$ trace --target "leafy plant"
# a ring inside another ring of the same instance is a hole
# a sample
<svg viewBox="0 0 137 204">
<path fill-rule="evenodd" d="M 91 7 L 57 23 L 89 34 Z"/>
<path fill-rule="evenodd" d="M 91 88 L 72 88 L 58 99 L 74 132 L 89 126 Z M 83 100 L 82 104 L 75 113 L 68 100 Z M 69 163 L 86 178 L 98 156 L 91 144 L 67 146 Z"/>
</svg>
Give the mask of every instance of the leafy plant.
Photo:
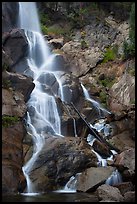
<svg viewBox="0 0 137 204">
<path fill-rule="evenodd" d="M 4 127 L 8 127 L 15 124 L 15 123 L 19 121 L 19 117 L 15 116 L 2 116 L 2 126 Z"/>
<path fill-rule="evenodd" d="M 112 61 L 116 59 L 118 51 L 118 46 L 115 46 L 111 48 L 107 48 L 105 54 L 104 53 L 104 58 L 102 62 L 105 63 L 109 61 Z"/>
</svg>

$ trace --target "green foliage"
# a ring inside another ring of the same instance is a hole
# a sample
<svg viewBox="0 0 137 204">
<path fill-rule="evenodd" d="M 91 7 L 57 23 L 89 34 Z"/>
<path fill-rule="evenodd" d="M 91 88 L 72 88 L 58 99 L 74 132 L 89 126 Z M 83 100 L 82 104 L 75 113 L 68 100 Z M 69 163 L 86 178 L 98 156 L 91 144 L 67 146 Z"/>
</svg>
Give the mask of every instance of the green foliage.
<svg viewBox="0 0 137 204">
<path fill-rule="evenodd" d="M 107 77 L 107 78 L 104 79 L 99 81 L 104 87 L 106 87 L 111 88 L 114 83 L 115 83 L 115 79 Z"/>
<path fill-rule="evenodd" d="M 48 15 L 49 14 L 42 13 L 44 12 L 39 12 L 39 14 L 40 22 L 44 25 L 50 25 L 51 23 L 50 19 Z"/>
<path fill-rule="evenodd" d="M 133 3 L 131 9 L 129 23 L 130 23 L 129 36 L 129 42 L 125 41 L 123 43 L 123 48 L 124 54 L 123 59 L 127 59 L 131 57 L 134 57 L 135 55 L 135 3 Z"/>
<path fill-rule="evenodd" d="M 15 116 L 2 116 L 2 126 L 4 127 L 8 127 L 13 125 L 17 122 L 19 121 L 19 117 Z"/>
<path fill-rule="evenodd" d="M 48 29 L 45 25 L 41 24 L 41 30 L 43 34 L 43 35 L 47 35 L 48 33 Z"/>
<path fill-rule="evenodd" d="M 104 56 L 103 63 L 107 63 L 106 62 L 115 60 L 117 56 L 118 50 L 118 46 L 114 46 L 113 48 L 107 48 L 105 53 Z"/>
<path fill-rule="evenodd" d="M 100 101 L 104 106 L 105 108 L 107 104 L 106 105 L 107 101 L 107 96 L 105 92 L 101 91 L 99 94 Z"/>
</svg>

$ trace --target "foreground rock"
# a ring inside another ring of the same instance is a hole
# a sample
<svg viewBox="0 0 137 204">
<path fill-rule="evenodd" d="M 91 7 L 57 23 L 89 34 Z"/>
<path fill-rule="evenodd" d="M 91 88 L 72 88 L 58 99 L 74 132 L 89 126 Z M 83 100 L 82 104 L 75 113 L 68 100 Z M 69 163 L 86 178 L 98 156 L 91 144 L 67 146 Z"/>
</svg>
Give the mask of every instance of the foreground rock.
<svg viewBox="0 0 137 204">
<path fill-rule="evenodd" d="M 97 159 L 95 154 L 91 151 L 91 147 L 84 140 L 80 138 L 68 137 L 49 137 L 48 139 L 47 137 L 45 144 L 40 153 L 33 166 L 33 168 L 30 174 L 30 177 L 34 185 L 34 188 L 39 192 L 43 192 L 50 190 L 55 190 L 55 189 L 63 187 L 72 175 L 74 175 L 79 172 L 80 172 L 89 167 L 93 166 L 97 166 Z"/>
<path fill-rule="evenodd" d="M 21 122 L 17 122 L 17 123 L 11 126 L 2 128 L 2 192 L 5 194 L 11 194 L 20 192 L 23 188 L 23 184 L 22 181 L 25 180 L 24 177 L 22 170 L 23 162 L 23 148 L 22 143 L 24 135 L 25 134 L 23 125 Z"/>
<path fill-rule="evenodd" d="M 119 202 L 123 202 L 124 200 L 124 199 L 120 192 L 118 188 L 114 187 L 104 184 L 100 186 L 97 190 L 98 196 L 100 201 L 104 202 L 107 201 L 107 202 L 110 201 Z"/>
<path fill-rule="evenodd" d="M 114 165 L 122 172 L 122 174 L 124 181 L 132 181 L 134 184 L 135 180 L 135 150 L 134 148 L 130 148 L 130 149 L 124 151 L 120 154 L 116 156 Z"/>
<path fill-rule="evenodd" d="M 78 176 L 77 187 L 77 191 L 87 192 L 95 190 L 98 186 L 105 182 L 108 177 L 110 177 L 110 176 L 115 169 L 114 167 L 102 167 L 94 168 L 96 167 L 92 167 L 87 169 Z"/>
</svg>

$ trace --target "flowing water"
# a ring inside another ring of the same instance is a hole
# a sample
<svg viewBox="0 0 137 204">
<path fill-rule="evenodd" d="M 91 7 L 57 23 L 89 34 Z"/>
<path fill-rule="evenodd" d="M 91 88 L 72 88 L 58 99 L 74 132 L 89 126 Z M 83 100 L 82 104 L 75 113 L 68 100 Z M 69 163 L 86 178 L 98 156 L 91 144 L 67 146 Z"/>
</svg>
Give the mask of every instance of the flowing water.
<svg viewBox="0 0 137 204">
<path fill-rule="evenodd" d="M 23 167 L 23 171 L 27 181 L 27 193 L 31 193 L 35 192 L 32 182 L 29 177 L 29 173 L 31 170 L 45 142 L 44 135 L 45 132 L 49 134 L 53 134 L 61 136 L 61 124 L 59 115 L 56 102 L 55 97 L 46 93 L 43 89 L 41 84 L 39 80 L 42 75 L 47 74 L 54 74 L 52 71 L 52 67 L 54 64 L 54 60 L 55 56 L 50 52 L 46 41 L 45 41 L 40 29 L 40 25 L 37 13 L 36 6 L 34 2 L 19 2 L 19 28 L 24 29 L 29 44 L 28 65 L 31 70 L 33 74 L 33 80 L 35 87 L 31 94 L 29 101 L 27 103 L 28 110 L 27 115 L 27 129 L 28 133 L 32 136 L 34 147 L 33 154 L 30 160 Z M 60 90 L 62 91 L 61 84 L 56 76 L 55 77 L 59 83 Z M 60 94 L 63 100 L 63 90 Z"/>
<path fill-rule="evenodd" d="M 58 90 L 57 95 L 62 99 L 60 100 L 65 101 L 62 84 L 60 80 L 61 72 L 53 71 L 55 66 L 55 55 L 50 52 L 46 41 L 45 41 L 40 29 L 40 26 L 36 8 L 36 4 L 33 2 L 19 2 L 19 28 L 24 29 L 28 41 L 29 47 L 29 52 L 27 60 L 28 64 L 33 76 L 33 80 L 35 87 L 30 96 L 30 98 L 27 104 L 28 109 L 27 113 L 26 124 L 28 134 L 31 135 L 33 142 L 33 154 L 31 158 L 23 167 L 23 171 L 26 178 L 27 184 L 27 195 L 34 195 L 37 189 L 34 189 L 32 181 L 30 179 L 29 174 L 45 142 L 44 132 L 52 135 L 64 136 L 61 133 L 61 123 L 56 102 L 54 94 L 49 94 L 44 91 L 40 78 L 44 76 L 54 76 L 58 84 Z M 91 102 L 97 111 L 100 117 L 103 114 L 109 114 L 110 112 L 103 108 L 100 104 L 90 97 L 88 92 L 85 87 L 81 84 L 86 101 L 87 100 Z M 77 173 L 76 175 L 71 177 L 67 184 L 65 185 L 64 189 L 59 190 L 58 192 L 69 192 L 71 193 L 76 192 Z M 106 160 L 102 158 L 99 154 L 95 152 L 99 161 L 99 165 L 106 166 Z M 88 137 L 88 143 L 92 146 L 94 138 L 91 136 Z M 74 125 L 74 133 L 77 137 L 77 131 L 75 119 L 73 117 Z M 99 131 L 99 125 L 90 125 Z M 117 177 L 113 175 L 113 180 Z M 108 182 L 112 182 L 111 181 L 110 177 Z M 108 132 L 109 127 L 108 129 L 104 132 Z M 101 130 L 105 128 L 102 127 Z M 117 175 L 117 172 L 114 173 Z"/>
</svg>

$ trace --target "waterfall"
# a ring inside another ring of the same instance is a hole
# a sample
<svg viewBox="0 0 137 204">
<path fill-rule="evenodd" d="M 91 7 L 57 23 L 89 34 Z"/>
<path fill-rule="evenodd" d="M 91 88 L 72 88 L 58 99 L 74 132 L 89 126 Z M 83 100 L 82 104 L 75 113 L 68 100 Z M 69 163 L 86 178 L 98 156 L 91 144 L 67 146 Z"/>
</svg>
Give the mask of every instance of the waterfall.
<svg viewBox="0 0 137 204">
<path fill-rule="evenodd" d="M 27 103 L 27 109 L 26 126 L 28 134 L 31 135 L 33 143 L 33 152 L 32 156 L 28 162 L 23 166 L 23 172 L 26 178 L 27 184 L 27 193 L 31 194 L 37 193 L 37 189 L 34 188 L 33 182 L 30 178 L 30 173 L 33 169 L 34 164 L 37 158 L 45 143 L 45 133 L 52 135 L 63 136 L 61 133 L 61 123 L 55 98 L 55 94 L 48 94 L 44 89 L 43 91 L 42 77 L 47 75 L 53 76 L 56 81 L 58 85 L 58 89 L 57 96 L 61 98 L 61 100 L 65 102 L 62 83 L 60 79 L 62 74 L 58 71 L 54 70 L 55 66 L 55 55 L 50 52 L 48 45 L 43 36 L 41 32 L 36 6 L 35 2 L 19 2 L 19 20 L 18 24 L 19 28 L 24 29 L 25 34 L 28 41 L 28 55 L 27 60 L 28 66 L 32 73 L 33 79 L 33 83 L 35 84 L 35 88 L 33 90 Z M 90 101 L 98 112 L 100 117 L 101 112 L 106 113 L 111 113 L 105 109 L 101 107 L 101 105 L 90 97 L 88 92 L 85 87 L 81 84 L 86 100 Z M 75 188 L 77 180 L 77 173 L 76 176 L 72 176 L 65 186 L 63 190 L 65 191 L 76 192 Z M 106 161 L 102 159 L 100 155 L 96 153 L 99 161 L 104 166 L 106 165 Z M 77 137 L 76 121 L 73 117 L 74 127 L 74 133 Z M 90 141 L 90 145 L 94 142 Z"/>
<path fill-rule="evenodd" d="M 90 104 L 94 104 L 93 105 L 97 111 L 99 115 L 100 118 L 102 113 L 104 114 L 107 113 L 108 114 L 112 114 L 110 112 L 101 106 L 99 102 L 96 101 L 92 98 L 90 96 L 87 90 L 83 84 L 81 82 L 81 86 L 86 100 L 90 101 L 92 103 Z"/>
<path fill-rule="evenodd" d="M 61 123 L 55 99 L 55 97 L 46 93 L 43 89 L 39 79 L 45 74 L 49 73 L 56 74 L 52 72 L 52 67 L 54 63 L 55 55 L 51 54 L 48 47 L 47 42 L 45 41 L 41 31 L 35 2 L 19 2 L 19 28 L 24 29 L 28 41 L 29 49 L 28 57 L 27 59 L 28 65 L 33 74 L 33 83 L 35 84 L 35 88 L 33 90 L 27 103 L 27 107 L 28 107 L 26 123 L 28 134 L 32 136 L 33 144 L 33 154 L 31 158 L 23 167 L 23 171 L 26 178 L 27 184 L 27 193 L 33 193 L 37 191 L 34 189 L 33 182 L 31 181 L 29 173 L 30 173 L 37 158 L 40 152 L 43 147 L 45 142 L 44 133 L 48 133 L 48 134 L 61 136 Z M 60 81 L 59 82 L 58 76 L 55 75 L 61 91 L 61 96 L 63 99 L 63 92 Z"/>
</svg>

